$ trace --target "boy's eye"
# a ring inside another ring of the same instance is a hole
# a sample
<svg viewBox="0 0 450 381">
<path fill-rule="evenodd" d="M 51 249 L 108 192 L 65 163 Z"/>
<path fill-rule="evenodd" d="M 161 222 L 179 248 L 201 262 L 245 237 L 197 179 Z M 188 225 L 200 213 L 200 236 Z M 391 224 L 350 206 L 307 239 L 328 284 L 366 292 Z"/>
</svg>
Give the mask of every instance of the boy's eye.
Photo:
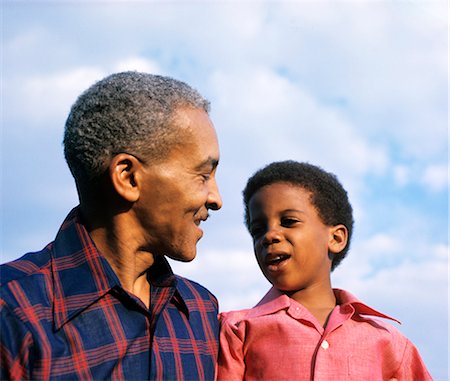
<svg viewBox="0 0 450 381">
<path fill-rule="evenodd" d="M 263 234 L 264 230 L 263 226 L 255 225 L 257 226 L 251 226 L 250 231 L 250 233 L 253 238 L 257 238 Z"/>
<path fill-rule="evenodd" d="M 298 222 L 300 222 L 297 219 L 293 218 L 283 218 L 281 221 L 281 226 L 286 227 L 290 227 L 294 225 Z"/>
</svg>

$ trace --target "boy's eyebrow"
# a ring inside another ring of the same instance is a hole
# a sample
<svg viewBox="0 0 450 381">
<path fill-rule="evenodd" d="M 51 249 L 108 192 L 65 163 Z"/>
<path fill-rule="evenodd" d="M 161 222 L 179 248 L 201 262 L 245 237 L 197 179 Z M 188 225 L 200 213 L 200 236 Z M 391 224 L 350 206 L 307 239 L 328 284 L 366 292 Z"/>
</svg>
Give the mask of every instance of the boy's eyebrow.
<svg viewBox="0 0 450 381">
<path fill-rule="evenodd" d="M 282 211 L 282 213 L 291 212 L 296 212 L 304 214 L 306 213 L 305 211 L 298 209 L 286 209 Z"/>
<path fill-rule="evenodd" d="M 285 209 L 280 212 L 281 214 L 294 212 L 304 214 L 306 214 L 306 212 L 302 210 L 296 209 Z M 260 223 L 258 222 L 264 221 L 264 217 L 257 216 L 257 217 L 249 221 L 249 226 L 250 226 L 255 223 Z"/>
<path fill-rule="evenodd" d="M 304 214 L 306 214 L 306 211 L 298 209 L 293 209 L 294 208 L 290 209 L 285 209 L 279 212 L 281 214 L 293 212 Z M 260 219 L 262 218 L 260 217 L 259 217 L 254 220 Z"/>
</svg>

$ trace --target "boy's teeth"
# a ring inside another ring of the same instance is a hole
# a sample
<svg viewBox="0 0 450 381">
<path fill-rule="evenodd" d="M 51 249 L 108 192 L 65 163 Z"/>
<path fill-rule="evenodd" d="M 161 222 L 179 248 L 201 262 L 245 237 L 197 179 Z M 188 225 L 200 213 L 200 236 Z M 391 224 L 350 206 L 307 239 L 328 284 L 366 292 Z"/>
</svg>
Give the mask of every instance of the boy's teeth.
<svg viewBox="0 0 450 381">
<path fill-rule="evenodd" d="M 278 255 L 270 259 L 268 263 L 271 264 L 275 264 L 280 262 L 287 258 L 287 257 L 282 255 Z"/>
</svg>

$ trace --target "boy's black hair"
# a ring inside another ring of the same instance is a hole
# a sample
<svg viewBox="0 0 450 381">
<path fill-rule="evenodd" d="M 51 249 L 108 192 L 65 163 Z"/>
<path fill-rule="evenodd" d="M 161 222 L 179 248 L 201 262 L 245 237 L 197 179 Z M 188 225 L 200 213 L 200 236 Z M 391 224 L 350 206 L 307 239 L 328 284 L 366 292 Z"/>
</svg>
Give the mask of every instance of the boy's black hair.
<svg viewBox="0 0 450 381">
<path fill-rule="evenodd" d="M 311 201 L 317 211 L 319 216 L 326 225 L 333 226 L 340 224 L 345 225 L 348 231 L 348 240 L 344 249 L 339 253 L 332 256 L 332 271 L 336 268 L 348 252 L 354 223 L 352 211 L 352 207 L 349 201 L 347 193 L 335 175 L 325 171 L 321 168 L 312 164 L 288 160 L 290 161 L 274 162 L 259 170 L 250 177 L 243 192 L 245 211 L 245 223 L 248 229 L 250 228 L 249 223 L 249 202 L 252 196 L 260 189 L 265 186 L 275 183 L 288 183 L 303 188 L 311 193 Z"/>
</svg>

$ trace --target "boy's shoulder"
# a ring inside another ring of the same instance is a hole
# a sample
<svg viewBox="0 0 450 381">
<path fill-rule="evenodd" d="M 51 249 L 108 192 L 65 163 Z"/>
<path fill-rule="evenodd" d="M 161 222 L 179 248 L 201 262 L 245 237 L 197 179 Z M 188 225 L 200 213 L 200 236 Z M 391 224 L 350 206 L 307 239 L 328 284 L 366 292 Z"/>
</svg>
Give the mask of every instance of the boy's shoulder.
<svg viewBox="0 0 450 381">
<path fill-rule="evenodd" d="M 247 317 L 251 316 L 251 312 L 253 312 L 254 308 L 246 308 L 248 309 L 234 310 L 233 310 L 225 312 L 221 312 L 219 315 L 219 320 L 222 322 L 231 324 L 235 324 L 241 321 L 246 319 Z"/>
<path fill-rule="evenodd" d="M 225 324 L 236 324 L 245 320 L 250 320 L 259 318 L 265 316 L 274 314 L 289 307 L 290 305 L 290 301 L 288 296 L 281 293 L 272 287 L 266 294 L 254 307 L 250 308 L 229 311 L 220 313 L 219 317 L 221 322 Z"/>
</svg>

